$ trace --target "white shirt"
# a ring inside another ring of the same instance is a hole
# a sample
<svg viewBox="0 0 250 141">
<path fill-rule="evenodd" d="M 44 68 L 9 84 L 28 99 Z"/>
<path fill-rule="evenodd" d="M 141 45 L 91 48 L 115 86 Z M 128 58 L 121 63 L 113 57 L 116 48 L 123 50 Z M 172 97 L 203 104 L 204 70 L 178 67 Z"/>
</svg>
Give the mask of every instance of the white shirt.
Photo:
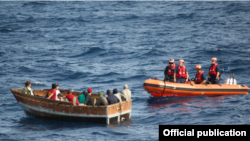
<svg viewBox="0 0 250 141">
<path fill-rule="evenodd" d="M 113 95 L 116 96 L 120 101 L 121 102 L 122 102 L 121 95 L 121 93 L 117 93 Z"/>
<path fill-rule="evenodd" d="M 56 90 L 56 100 L 59 101 L 58 94 L 61 92 L 58 90 Z"/>
<path fill-rule="evenodd" d="M 34 96 L 32 89 L 29 87 L 27 87 L 29 91 L 30 91 L 32 96 Z"/>
<path fill-rule="evenodd" d="M 127 101 L 131 99 L 131 91 L 128 89 L 124 89 L 121 93 L 121 99 L 125 101 Z"/>
</svg>

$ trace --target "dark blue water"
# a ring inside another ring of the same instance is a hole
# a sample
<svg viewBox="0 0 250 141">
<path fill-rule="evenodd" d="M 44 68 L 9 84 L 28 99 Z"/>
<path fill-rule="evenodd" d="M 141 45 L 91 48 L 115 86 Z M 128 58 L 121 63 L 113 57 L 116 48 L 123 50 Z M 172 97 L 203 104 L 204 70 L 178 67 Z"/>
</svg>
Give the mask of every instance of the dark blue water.
<svg viewBox="0 0 250 141">
<path fill-rule="evenodd" d="M 195 74 L 195 65 L 201 64 L 206 74 L 212 57 L 217 57 L 221 68 L 222 52 L 224 67 L 229 67 L 235 73 L 235 77 L 238 83 L 250 86 L 250 56 L 250 2 L 4 2 L 0 1 L 0 88 L 1 92 L 0 111 L 0 140 L 111 140 L 158 140 L 158 125 L 163 124 L 250 124 L 250 95 L 182 98 L 175 97 L 165 98 L 153 98 L 141 87 L 146 79 L 156 77 L 163 79 L 163 72 L 170 58 L 178 60 L 183 58 L 192 78 Z M 133 102 L 131 119 L 120 124 L 106 125 L 87 123 L 74 123 L 50 121 L 43 121 L 27 117 L 18 104 L 9 89 L 14 88 L 22 89 L 26 80 L 31 80 L 33 89 L 50 88 L 52 83 L 59 83 L 60 88 L 66 89 L 70 88 L 76 91 L 82 91 L 92 86 L 94 92 L 110 90 L 117 88 L 120 92 L 127 83 L 132 93 Z M 228 78 L 225 74 L 222 78 Z"/>
</svg>

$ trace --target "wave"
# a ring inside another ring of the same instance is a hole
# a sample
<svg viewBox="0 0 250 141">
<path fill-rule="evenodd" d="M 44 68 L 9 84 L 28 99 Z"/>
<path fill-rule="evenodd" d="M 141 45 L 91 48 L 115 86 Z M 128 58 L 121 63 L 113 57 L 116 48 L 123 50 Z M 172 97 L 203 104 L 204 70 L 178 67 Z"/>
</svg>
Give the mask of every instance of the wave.
<svg viewBox="0 0 250 141">
<path fill-rule="evenodd" d="M 30 73 L 34 72 L 35 70 L 31 68 L 25 66 L 21 66 L 20 68 L 19 66 L 19 69 L 21 72 Z"/>
<path fill-rule="evenodd" d="M 224 9 L 227 13 L 231 14 L 239 12 L 249 13 L 250 12 L 249 5 L 250 7 L 249 3 L 245 2 L 238 2 L 236 3 L 232 3 L 227 5 Z"/>
<path fill-rule="evenodd" d="M 14 30 L 10 28 L 3 28 L 5 29 L 0 29 L 0 32 L 4 33 L 13 32 Z"/>
<path fill-rule="evenodd" d="M 90 47 L 88 50 L 82 53 L 77 55 L 71 56 L 70 57 L 70 58 L 74 57 L 72 58 L 80 57 L 88 55 L 92 55 L 95 54 L 95 55 L 104 51 L 106 51 L 106 50 L 99 47 Z"/>
<path fill-rule="evenodd" d="M 176 17 L 178 19 L 192 19 L 195 15 L 195 13 L 188 13 L 190 14 L 184 13 L 179 13 L 181 14 L 177 14 Z"/>
<path fill-rule="evenodd" d="M 41 82 L 32 82 L 31 80 L 31 84 L 37 86 L 45 86 L 45 84 Z M 21 82 L 19 83 L 25 84 L 27 82 L 25 81 Z"/>
<path fill-rule="evenodd" d="M 150 50 L 146 53 L 142 55 L 143 57 L 156 56 L 167 56 L 170 52 L 165 51 L 165 49 L 161 48 L 163 49 L 160 49 L 154 48 Z"/>
<path fill-rule="evenodd" d="M 28 3 L 24 3 L 21 7 L 32 6 L 43 6 L 47 4 L 44 2 L 26 2 Z"/>
</svg>

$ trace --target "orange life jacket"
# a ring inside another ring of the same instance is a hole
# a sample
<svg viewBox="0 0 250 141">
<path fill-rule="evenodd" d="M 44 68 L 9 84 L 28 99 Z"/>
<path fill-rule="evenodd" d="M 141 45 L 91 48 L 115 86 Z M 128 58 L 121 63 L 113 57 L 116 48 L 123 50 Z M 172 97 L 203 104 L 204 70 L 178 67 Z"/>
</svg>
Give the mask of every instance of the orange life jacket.
<svg viewBox="0 0 250 141">
<path fill-rule="evenodd" d="M 218 66 L 217 62 L 216 64 L 210 66 L 209 73 L 210 77 L 212 75 L 216 75 L 217 74 L 216 71 L 216 67 Z"/>
<path fill-rule="evenodd" d="M 182 69 L 178 64 L 178 74 L 176 74 L 176 78 L 181 78 L 182 77 L 186 79 L 187 77 L 186 71 L 186 67 L 183 65 Z"/>
<path fill-rule="evenodd" d="M 202 77 L 201 77 L 204 72 L 204 71 L 199 72 L 201 73 L 197 73 L 195 78 L 197 83 L 199 83 L 199 84 L 203 81 Z"/>
<path fill-rule="evenodd" d="M 174 70 L 176 66 L 177 65 L 173 64 L 172 70 L 170 65 L 168 65 L 167 74 L 168 75 L 174 75 Z"/>
</svg>

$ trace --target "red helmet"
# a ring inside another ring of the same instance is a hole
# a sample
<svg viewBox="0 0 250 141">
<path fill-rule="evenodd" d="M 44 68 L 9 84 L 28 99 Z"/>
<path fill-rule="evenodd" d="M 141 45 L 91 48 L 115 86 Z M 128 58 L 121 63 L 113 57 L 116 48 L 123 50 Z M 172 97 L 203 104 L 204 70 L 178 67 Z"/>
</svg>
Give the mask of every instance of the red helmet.
<svg viewBox="0 0 250 141">
<path fill-rule="evenodd" d="M 178 61 L 180 62 L 178 63 L 183 62 L 184 64 L 184 60 L 182 59 Z"/>
<path fill-rule="evenodd" d="M 210 60 L 213 61 L 217 61 L 217 58 L 214 57 Z"/>
<path fill-rule="evenodd" d="M 196 65 L 196 69 L 201 69 L 202 68 L 201 65 Z"/>
<path fill-rule="evenodd" d="M 174 59 L 172 57 L 169 61 L 169 63 L 174 63 Z"/>
</svg>

